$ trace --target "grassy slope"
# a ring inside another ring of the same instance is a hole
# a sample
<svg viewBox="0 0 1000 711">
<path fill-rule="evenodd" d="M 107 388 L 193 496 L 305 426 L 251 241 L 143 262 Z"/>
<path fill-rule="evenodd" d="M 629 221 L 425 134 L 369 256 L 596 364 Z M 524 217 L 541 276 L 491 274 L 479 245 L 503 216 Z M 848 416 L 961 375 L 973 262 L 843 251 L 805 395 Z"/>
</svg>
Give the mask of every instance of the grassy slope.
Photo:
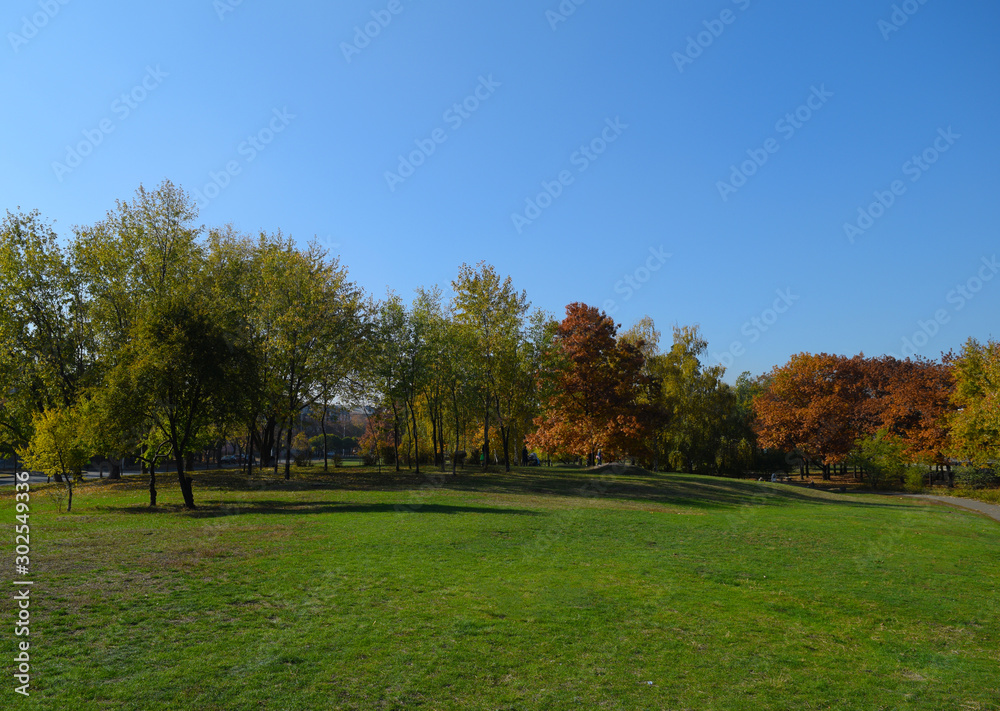
<svg viewBox="0 0 1000 711">
<path fill-rule="evenodd" d="M 230 488 L 203 475 L 195 486 L 200 512 L 187 513 L 168 505 L 180 499 L 173 483 L 161 493 L 162 510 L 147 512 L 142 481 L 88 484 L 74 499 L 79 512 L 60 516 L 37 488 L 33 493 L 33 696 L 27 707 L 154 709 L 468 708 L 473 709 L 998 709 L 1000 538 L 998 524 L 973 514 L 882 497 L 826 494 L 792 487 L 686 476 L 610 475 L 602 481 L 585 472 L 534 470 L 522 474 L 469 476 L 421 490 L 423 478 L 336 474 L 335 485 L 306 480 Z M 0 492 L 0 520 L 13 525 L 12 491 Z M 9 661 L 14 639 L 7 633 L 0 649 Z M 0 604 L 3 619 L 13 618 L 9 595 Z"/>
</svg>

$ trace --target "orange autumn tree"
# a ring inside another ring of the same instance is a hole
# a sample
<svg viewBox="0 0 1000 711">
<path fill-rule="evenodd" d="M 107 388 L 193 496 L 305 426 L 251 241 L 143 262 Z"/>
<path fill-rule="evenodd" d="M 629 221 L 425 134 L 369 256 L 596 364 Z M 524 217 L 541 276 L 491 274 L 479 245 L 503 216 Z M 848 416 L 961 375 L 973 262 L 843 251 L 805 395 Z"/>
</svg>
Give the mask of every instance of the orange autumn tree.
<svg viewBox="0 0 1000 711">
<path fill-rule="evenodd" d="M 820 464 L 825 479 L 829 478 L 832 465 L 844 462 L 854 447 L 857 439 L 868 434 L 863 417 L 866 398 L 863 356 L 849 358 L 837 355 L 800 353 L 792 357 L 786 365 L 774 368 L 767 378 L 765 389 L 754 399 L 755 425 L 761 447 L 800 452 L 806 463 Z"/>
<path fill-rule="evenodd" d="M 529 446 L 547 452 L 585 456 L 592 465 L 599 450 L 610 456 L 626 453 L 639 441 L 642 431 L 642 417 L 637 402 L 643 381 L 641 345 L 617 338 L 617 326 L 611 318 L 596 308 L 579 303 L 567 305 L 567 314 L 557 330 L 551 350 L 539 378 L 543 414 L 535 419 L 536 431 L 528 438 Z"/>
<path fill-rule="evenodd" d="M 952 366 L 920 358 L 901 361 L 889 355 L 864 361 L 867 394 L 871 398 L 864 408 L 867 431 L 884 430 L 903 445 L 903 452 L 909 460 L 938 465 L 946 464 L 950 438 L 948 419 L 956 407 L 950 402 L 956 387 Z"/>
</svg>

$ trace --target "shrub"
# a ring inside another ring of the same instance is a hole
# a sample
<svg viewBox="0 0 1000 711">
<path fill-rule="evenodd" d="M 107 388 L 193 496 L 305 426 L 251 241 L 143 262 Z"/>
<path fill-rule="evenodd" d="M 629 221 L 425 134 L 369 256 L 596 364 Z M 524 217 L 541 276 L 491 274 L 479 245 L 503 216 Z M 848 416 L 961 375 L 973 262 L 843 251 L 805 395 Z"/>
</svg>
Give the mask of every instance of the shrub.
<svg viewBox="0 0 1000 711">
<path fill-rule="evenodd" d="M 1000 486 L 1000 480 L 992 470 L 988 469 L 979 469 L 972 467 L 962 467 L 956 470 L 955 477 L 956 486 L 961 488 L 976 489 L 980 489 L 995 488 Z"/>
<path fill-rule="evenodd" d="M 919 493 L 924 490 L 924 482 L 928 471 L 923 467 L 917 466 L 908 466 L 904 473 L 904 487 L 908 492 Z"/>
<path fill-rule="evenodd" d="M 868 438 L 863 438 L 856 441 L 855 448 L 848 459 L 848 463 L 862 468 L 867 476 L 869 486 L 873 489 L 877 489 L 886 484 L 892 483 L 896 484 L 904 482 L 906 469 L 903 459 L 902 447 L 901 443 L 890 436 L 886 430 L 880 430 L 875 436 Z"/>
</svg>

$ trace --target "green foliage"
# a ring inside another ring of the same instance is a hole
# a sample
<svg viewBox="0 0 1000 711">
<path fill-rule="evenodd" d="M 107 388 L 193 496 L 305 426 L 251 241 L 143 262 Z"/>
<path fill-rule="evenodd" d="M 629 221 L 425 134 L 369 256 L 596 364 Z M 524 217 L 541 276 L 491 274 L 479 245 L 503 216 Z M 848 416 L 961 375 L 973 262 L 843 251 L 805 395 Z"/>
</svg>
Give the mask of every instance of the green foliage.
<svg viewBox="0 0 1000 711">
<path fill-rule="evenodd" d="M 82 426 L 77 410 L 70 408 L 65 409 L 47 409 L 35 415 L 32 422 L 33 434 L 27 447 L 19 451 L 26 468 L 39 471 L 47 476 L 61 476 L 74 475 L 78 479 L 89 458 L 82 436 Z"/>
<path fill-rule="evenodd" d="M 33 415 L 47 408 L 72 408 L 83 390 L 96 380 L 94 331 L 87 317 L 88 303 L 82 281 L 50 225 L 35 211 L 28 213 L 7 213 L 0 225 L 0 345 L 0 452 L 8 454 L 27 445 L 31 435 Z"/>
<path fill-rule="evenodd" d="M 954 403 L 959 409 L 951 418 L 953 451 L 955 457 L 972 462 L 978 466 L 987 466 L 1000 460 L 1000 342 L 992 341 L 984 344 L 971 338 L 964 346 L 960 355 L 952 359 L 956 384 Z"/>
<path fill-rule="evenodd" d="M 985 489 L 1000 487 L 1000 477 L 998 477 L 993 469 L 974 467 L 957 467 L 955 470 L 955 485 L 962 488 L 977 489 Z"/>
<path fill-rule="evenodd" d="M 921 493 L 924 489 L 928 471 L 925 466 L 916 465 L 906 466 L 904 473 L 904 486 L 905 490 L 911 493 Z"/>
<path fill-rule="evenodd" d="M 74 408 L 51 408 L 35 414 L 32 421 L 33 433 L 28 446 L 18 451 L 27 469 L 40 471 L 48 477 L 54 477 L 65 484 L 68 495 L 67 511 L 72 510 L 74 481 L 82 481 L 82 471 L 89 458 L 83 435 L 83 429 L 79 412 Z"/>
<path fill-rule="evenodd" d="M 722 379 L 725 370 L 721 365 L 707 366 L 702 363 L 708 345 L 697 327 L 675 327 L 672 346 L 669 352 L 656 358 L 652 366 L 653 373 L 659 383 L 657 399 L 667 414 L 666 425 L 657 431 L 655 446 L 665 457 L 673 469 L 688 472 L 715 473 L 738 470 L 746 465 L 752 453 L 749 430 L 738 417 L 736 393 Z"/>
<path fill-rule="evenodd" d="M 853 451 L 848 458 L 848 463 L 860 467 L 864 470 L 869 486 L 874 489 L 878 489 L 886 483 L 902 483 L 906 467 L 904 456 L 905 444 L 888 434 L 886 430 L 879 430 L 875 436 L 857 440 Z"/>
</svg>

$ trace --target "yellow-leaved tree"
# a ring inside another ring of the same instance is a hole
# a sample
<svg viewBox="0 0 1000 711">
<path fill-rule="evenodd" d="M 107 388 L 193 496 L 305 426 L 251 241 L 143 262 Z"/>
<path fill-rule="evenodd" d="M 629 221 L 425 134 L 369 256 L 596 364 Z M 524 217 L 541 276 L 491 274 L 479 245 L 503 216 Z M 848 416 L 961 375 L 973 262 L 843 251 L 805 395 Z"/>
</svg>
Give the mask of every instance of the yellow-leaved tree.
<svg viewBox="0 0 1000 711">
<path fill-rule="evenodd" d="M 55 477 L 57 481 L 62 480 L 67 487 L 68 499 L 67 511 L 71 511 L 74 481 L 81 478 L 83 468 L 89 459 L 82 434 L 81 419 L 76 408 L 50 408 L 34 414 L 32 423 L 33 434 L 27 447 L 18 452 L 28 469 L 42 472 L 48 477 Z"/>
</svg>

